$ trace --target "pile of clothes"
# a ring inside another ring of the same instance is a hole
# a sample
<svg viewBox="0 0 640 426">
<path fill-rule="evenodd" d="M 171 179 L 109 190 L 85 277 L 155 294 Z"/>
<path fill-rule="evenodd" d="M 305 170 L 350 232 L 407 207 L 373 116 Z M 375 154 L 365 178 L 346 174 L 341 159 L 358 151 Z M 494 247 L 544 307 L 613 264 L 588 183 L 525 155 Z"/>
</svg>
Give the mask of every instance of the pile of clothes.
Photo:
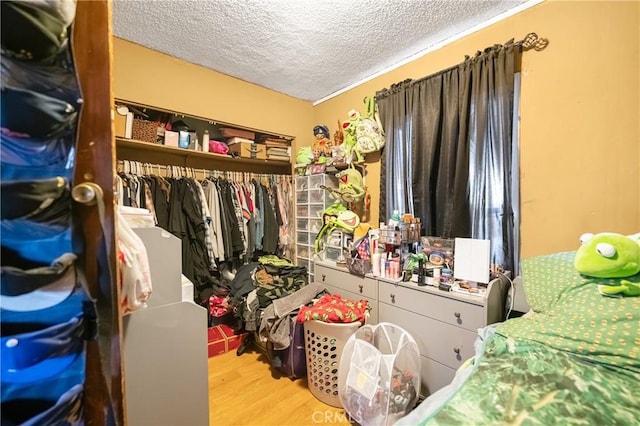
<svg viewBox="0 0 640 426">
<path fill-rule="evenodd" d="M 259 256 L 258 262 L 253 262 L 240 266 L 229 284 L 228 303 L 232 308 L 234 313 L 235 327 L 237 331 L 242 330 L 252 332 L 259 331 L 262 311 L 275 300 L 290 295 L 308 284 L 308 272 L 306 267 L 294 265 L 290 260 L 274 255 Z"/>
</svg>

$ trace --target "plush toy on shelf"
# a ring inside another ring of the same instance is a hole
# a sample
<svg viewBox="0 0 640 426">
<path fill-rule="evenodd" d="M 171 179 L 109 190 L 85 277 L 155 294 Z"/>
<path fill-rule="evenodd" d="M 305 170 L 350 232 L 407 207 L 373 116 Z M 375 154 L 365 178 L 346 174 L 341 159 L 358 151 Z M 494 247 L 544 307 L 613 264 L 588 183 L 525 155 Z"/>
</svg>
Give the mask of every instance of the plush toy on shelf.
<svg viewBox="0 0 640 426">
<path fill-rule="evenodd" d="M 607 233 L 591 234 L 582 234 L 581 241 L 581 246 L 577 251 L 575 258 L 575 269 L 583 275 L 598 278 L 622 278 L 616 285 L 599 285 L 598 289 L 600 293 L 606 296 L 620 297 L 625 296 L 629 297 L 640 296 L 640 239 L 637 234 L 627 236 L 616 233 Z"/>
<path fill-rule="evenodd" d="M 313 130 L 315 138 L 313 145 L 314 156 L 319 157 L 324 156 L 325 158 L 331 156 L 332 150 L 332 143 L 329 137 L 329 130 L 327 126 L 323 125 L 316 125 Z"/>
<path fill-rule="evenodd" d="M 314 248 L 317 254 L 320 250 L 321 242 L 324 235 L 330 233 L 335 230 L 341 230 L 349 233 L 353 233 L 360 223 L 359 217 L 356 214 L 349 210 L 342 204 L 338 202 L 326 208 L 323 214 L 323 225 L 317 235 Z"/>
<path fill-rule="evenodd" d="M 348 167 L 348 168 L 339 172 L 335 175 L 339 182 L 339 186 L 337 190 L 326 186 L 320 186 L 323 188 L 337 195 L 343 201 L 347 203 L 359 202 L 363 199 L 366 193 L 366 188 L 364 185 L 362 174 L 353 167 Z"/>
<path fill-rule="evenodd" d="M 311 147 L 306 146 L 308 147 L 300 147 L 296 156 L 296 163 L 299 164 L 305 165 L 310 164 L 313 162 L 314 156 Z"/>
<path fill-rule="evenodd" d="M 350 110 L 348 113 L 348 120 L 342 123 L 344 139 L 344 146 L 345 156 L 349 159 L 355 158 L 357 162 L 361 162 L 364 158 L 359 150 L 358 151 L 356 132 L 356 125 L 361 119 L 360 113 L 355 110 Z"/>
</svg>

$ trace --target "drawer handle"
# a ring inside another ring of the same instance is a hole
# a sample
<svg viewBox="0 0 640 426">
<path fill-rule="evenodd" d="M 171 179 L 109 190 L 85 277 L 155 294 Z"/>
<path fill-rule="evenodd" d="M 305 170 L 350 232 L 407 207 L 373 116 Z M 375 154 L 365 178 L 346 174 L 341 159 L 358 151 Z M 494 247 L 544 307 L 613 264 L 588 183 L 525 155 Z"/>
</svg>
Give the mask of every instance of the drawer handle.
<svg viewBox="0 0 640 426">
<path fill-rule="evenodd" d="M 322 281 L 324 282 L 326 278 L 326 276 L 324 273 L 322 276 Z"/>
<path fill-rule="evenodd" d="M 395 303 L 395 296 L 396 298 L 395 294 L 390 294 L 391 302 L 394 303 Z"/>
<path fill-rule="evenodd" d="M 454 347 L 456 348 L 453 348 L 454 353 L 458 354 L 459 356 L 460 352 L 460 348 Z"/>
<path fill-rule="evenodd" d="M 454 312 L 454 316 L 459 319 L 461 318 L 461 313 L 459 312 Z"/>
<path fill-rule="evenodd" d="M 363 286 L 361 283 L 359 286 L 359 292 L 362 293 L 363 293 Z"/>
</svg>

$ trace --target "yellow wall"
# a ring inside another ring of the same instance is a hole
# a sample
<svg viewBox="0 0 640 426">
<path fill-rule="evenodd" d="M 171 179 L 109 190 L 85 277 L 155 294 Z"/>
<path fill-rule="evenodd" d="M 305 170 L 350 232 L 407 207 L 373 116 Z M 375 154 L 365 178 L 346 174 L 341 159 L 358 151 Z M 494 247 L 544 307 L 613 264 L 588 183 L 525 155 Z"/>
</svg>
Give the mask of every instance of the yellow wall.
<svg viewBox="0 0 640 426">
<path fill-rule="evenodd" d="M 313 106 L 307 102 L 189 63 L 118 38 L 114 38 L 113 80 L 115 97 L 144 104 L 165 108 L 239 125 L 295 137 L 297 143 L 313 137 Z"/>
<path fill-rule="evenodd" d="M 330 124 L 334 131 L 336 119 L 345 117 L 347 110 L 360 107 L 364 96 L 407 78 L 419 78 L 461 62 L 464 55 L 533 31 L 550 40 L 549 46 L 542 52 L 523 53 L 521 97 L 521 210 L 522 257 L 575 249 L 580 235 L 585 232 L 611 231 L 629 233 L 640 231 L 640 76 L 640 2 L 579 2 L 553 1 L 540 4 L 453 43 L 325 102 L 314 108 L 314 122 Z M 373 208 L 377 208 L 379 197 L 379 163 L 374 159 L 368 166 Z M 372 223 L 378 215 L 373 211 Z"/>
<path fill-rule="evenodd" d="M 419 78 L 460 62 L 464 56 L 490 45 L 534 31 L 551 41 L 545 51 L 524 53 L 522 67 L 521 136 L 522 257 L 576 248 L 579 236 L 584 232 L 613 231 L 627 233 L 640 232 L 640 2 L 547 1 L 462 39 L 316 106 L 167 56 L 118 39 L 114 41 L 114 84 L 116 97 L 177 110 L 251 127 L 295 136 L 299 145 L 311 144 L 313 125 L 324 122 L 334 131 L 337 119 L 344 119 L 348 110 L 361 107 L 362 97 L 406 78 Z M 377 223 L 379 194 L 379 155 L 369 155 L 367 183 L 373 196 L 371 222 Z"/>
</svg>

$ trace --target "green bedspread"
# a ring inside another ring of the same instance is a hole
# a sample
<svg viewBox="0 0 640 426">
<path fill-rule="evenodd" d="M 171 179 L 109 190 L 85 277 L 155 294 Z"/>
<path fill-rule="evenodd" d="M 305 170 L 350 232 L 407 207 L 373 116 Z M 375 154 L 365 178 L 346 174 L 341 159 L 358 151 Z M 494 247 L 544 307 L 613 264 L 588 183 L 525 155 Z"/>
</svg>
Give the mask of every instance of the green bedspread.
<svg viewBox="0 0 640 426">
<path fill-rule="evenodd" d="M 422 424 L 437 425 L 589 425 L 637 425 L 640 418 L 640 399 L 638 393 L 640 385 L 640 375 L 623 369 L 612 369 L 595 366 L 570 354 L 531 341 L 508 338 L 495 333 L 485 344 L 485 349 L 473 373 L 464 385 L 434 417 L 426 419 Z"/>
<path fill-rule="evenodd" d="M 497 332 L 507 337 L 527 339 L 564 351 L 571 352 L 595 362 L 625 368 L 640 374 L 640 297 L 616 298 L 602 296 L 598 291 L 598 285 L 619 283 L 620 279 L 608 279 L 586 278 L 577 273 L 573 266 L 575 251 L 537 257 L 523 260 L 523 282 L 529 303 L 534 311 L 533 315 L 508 321 L 498 327 Z M 640 283 L 640 274 L 626 279 Z"/>
<path fill-rule="evenodd" d="M 442 408 L 424 420 L 423 424 L 464 425 L 491 425 L 512 424 L 549 425 L 564 424 L 591 425 L 640 425 L 640 298 L 611 298 L 602 296 L 597 289 L 598 284 L 616 284 L 615 280 L 585 278 L 576 272 L 573 266 L 575 251 L 527 259 L 523 263 L 523 280 L 528 300 L 534 311 L 532 315 L 507 321 L 498 326 L 495 334 L 484 342 L 482 353 L 476 359 L 473 372 Z M 635 282 L 640 282 L 640 274 L 629 279 Z"/>
</svg>

